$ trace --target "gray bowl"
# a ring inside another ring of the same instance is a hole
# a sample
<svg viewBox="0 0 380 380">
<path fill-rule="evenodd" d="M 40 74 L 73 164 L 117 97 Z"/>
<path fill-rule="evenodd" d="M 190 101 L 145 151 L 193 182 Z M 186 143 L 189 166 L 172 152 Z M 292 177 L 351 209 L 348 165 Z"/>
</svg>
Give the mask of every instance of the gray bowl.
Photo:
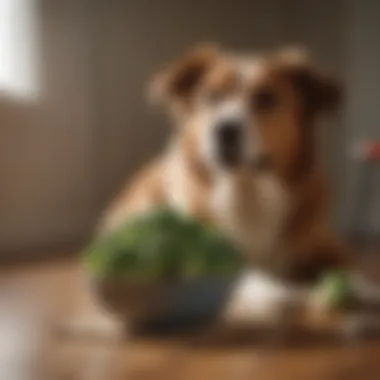
<svg viewBox="0 0 380 380">
<path fill-rule="evenodd" d="M 120 319 L 136 323 L 165 324 L 169 325 L 178 323 L 182 325 L 209 321 L 214 319 L 224 307 L 232 289 L 236 278 L 213 278 L 209 277 L 182 281 L 137 283 L 127 279 L 108 279 L 92 278 L 91 283 L 101 305 Z"/>
</svg>

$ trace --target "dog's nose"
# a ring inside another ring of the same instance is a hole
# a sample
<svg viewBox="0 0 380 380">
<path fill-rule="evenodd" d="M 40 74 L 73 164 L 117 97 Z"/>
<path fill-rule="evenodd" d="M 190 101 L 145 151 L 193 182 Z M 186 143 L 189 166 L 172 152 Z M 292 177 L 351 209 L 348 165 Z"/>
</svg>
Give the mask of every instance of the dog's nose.
<svg viewBox="0 0 380 380">
<path fill-rule="evenodd" d="M 238 164 L 240 160 L 241 156 L 242 139 L 243 135 L 242 126 L 241 122 L 233 120 L 224 121 L 219 124 L 215 130 L 216 134 L 217 154 L 219 161 L 222 165 L 229 166 L 233 166 Z"/>
<path fill-rule="evenodd" d="M 240 121 L 236 121 L 230 120 L 232 121 L 227 121 L 223 122 L 218 126 L 217 131 L 217 137 L 220 145 L 227 147 L 234 147 L 239 144 L 241 136 L 242 128 Z"/>
</svg>

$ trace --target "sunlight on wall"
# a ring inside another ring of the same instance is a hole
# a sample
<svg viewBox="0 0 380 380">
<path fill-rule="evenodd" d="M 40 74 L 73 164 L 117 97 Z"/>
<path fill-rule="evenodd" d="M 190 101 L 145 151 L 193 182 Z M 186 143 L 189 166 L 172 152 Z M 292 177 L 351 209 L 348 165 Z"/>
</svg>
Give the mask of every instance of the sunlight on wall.
<svg viewBox="0 0 380 380">
<path fill-rule="evenodd" d="M 37 15 L 37 1 L 33 0 L 0 0 L 0 93 L 8 94 L 14 97 L 20 97 L 29 99 L 33 99 L 38 96 L 39 89 L 38 66 Z"/>
</svg>

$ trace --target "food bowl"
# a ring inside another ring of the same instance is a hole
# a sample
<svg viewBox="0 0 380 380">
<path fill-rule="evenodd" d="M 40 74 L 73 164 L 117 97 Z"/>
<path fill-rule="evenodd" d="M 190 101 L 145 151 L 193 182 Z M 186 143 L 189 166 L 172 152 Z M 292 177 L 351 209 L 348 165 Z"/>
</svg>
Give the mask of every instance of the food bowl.
<svg viewBox="0 0 380 380">
<path fill-rule="evenodd" d="M 108 234 L 96 237 L 85 251 L 84 264 L 95 292 L 104 308 L 121 318 L 136 321 L 185 321 L 205 320 L 215 317 L 224 305 L 234 282 L 244 266 L 244 260 L 239 250 L 219 231 L 194 219 L 170 209 L 157 209 L 130 219 Z"/>
<path fill-rule="evenodd" d="M 227 302 L 235 281 L 233 277 L 210 277 L 208 278 L 199 278 L 176 281 L 156 282 L 135 282 L 126 278 L 112 279 L 92 278 L 91 281 L 93 289 L 101 305 L 107 310 L 122 320 L 135 323 L 160 324 L 188 324 L 211 321 L 218 316 Z"/>
</svg>

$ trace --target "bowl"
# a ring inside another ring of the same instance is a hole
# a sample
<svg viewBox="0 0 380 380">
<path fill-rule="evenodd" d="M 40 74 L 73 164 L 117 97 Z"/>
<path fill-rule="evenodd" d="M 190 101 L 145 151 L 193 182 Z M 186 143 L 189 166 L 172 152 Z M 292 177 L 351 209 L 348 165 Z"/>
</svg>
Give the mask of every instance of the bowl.
<svg viewBox="0 0 380 380">
<path fill-rule="evenodd" d="M 186 279 L 177 281 L 147 282 L 139 282 L 128 279 L 113 279 L 91 278 L 92 287 L 101 305 L 107 310 L 122 320 L 134 323 L 169 325 L 177 324 L 182 325 L 196 324 L 214 320 L 223 309 L 228 300 L 235 281 L 232 277 L 211 277 L 205 278 Z"/>
</svg>

